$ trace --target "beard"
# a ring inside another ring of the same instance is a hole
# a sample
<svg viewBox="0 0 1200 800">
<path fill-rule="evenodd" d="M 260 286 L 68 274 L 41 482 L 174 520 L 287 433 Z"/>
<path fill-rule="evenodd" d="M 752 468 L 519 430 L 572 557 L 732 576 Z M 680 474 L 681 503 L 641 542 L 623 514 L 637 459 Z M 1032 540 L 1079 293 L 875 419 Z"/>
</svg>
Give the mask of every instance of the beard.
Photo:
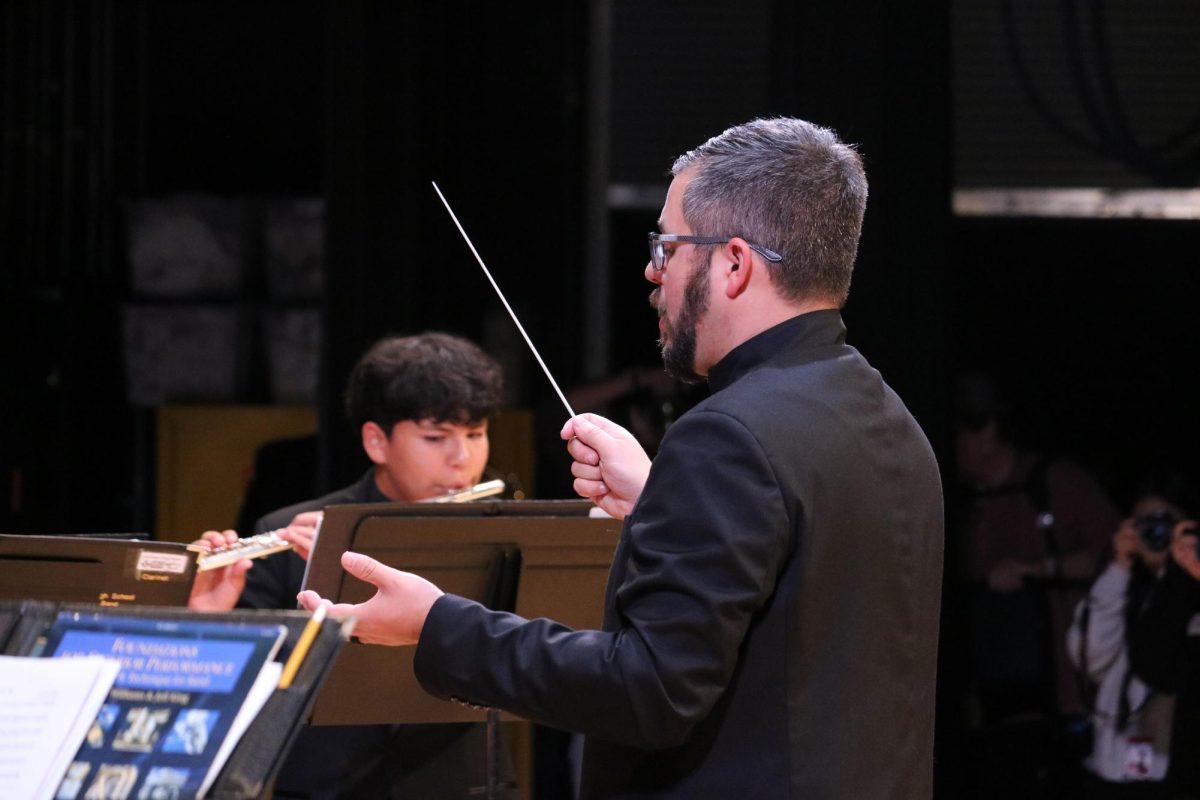
<svg viewBox="0 0 1200 800">
<path fill-rule="evenodd" d="M 708 270 L 701 268 L 699 264 L 693 264 L 686 282 L 682 307 L 673 323 L 668 320 L 658 302 L 661 295 L 661 286 L 651 292 L 650 301 L 665 323 L 659 343 L 665 369 L 674 378 L 693 384 L 703 379 L 695 370 L 697 339 L 697 325 L 708 308 L 710 299 L 710 289 L 708 281 Z"/>
</svg>

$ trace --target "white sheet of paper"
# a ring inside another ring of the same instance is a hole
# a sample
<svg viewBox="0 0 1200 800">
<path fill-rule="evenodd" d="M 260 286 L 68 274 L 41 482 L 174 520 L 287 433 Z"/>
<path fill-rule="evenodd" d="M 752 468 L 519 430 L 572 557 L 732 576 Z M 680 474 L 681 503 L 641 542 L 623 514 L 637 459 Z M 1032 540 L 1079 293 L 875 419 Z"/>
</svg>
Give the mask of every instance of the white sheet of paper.
<svg viewBox="0 0 1200 800">
<path fill-rule="evenodd" d="M 223 741 L 197 794 L 197 800 L 204 798 L 235 746 L 277 687 L 283 670 L 283 663 L 275 661 L 268 661 L 263 666 L 237 714 L 228 733 Z"/>
<path fill-rule="evenodd" d="M 71 760 L 80 747 L 121 668 L 119 660 L 97 657 L 56 659 L 0 656 L 0 797 L 50 800 L 54 795 Z"/>
</svg>

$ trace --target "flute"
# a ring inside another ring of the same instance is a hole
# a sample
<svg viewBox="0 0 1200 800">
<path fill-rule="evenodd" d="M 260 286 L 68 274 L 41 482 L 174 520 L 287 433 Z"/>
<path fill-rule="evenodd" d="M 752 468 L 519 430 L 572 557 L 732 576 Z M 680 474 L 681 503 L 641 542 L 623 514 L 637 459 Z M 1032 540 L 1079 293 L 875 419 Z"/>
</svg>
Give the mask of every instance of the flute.
<svg viewBox="0 0 1200 800">
<path fill-rule="evenodd" d="M 199 544 L 189 544 L 186 549 L 197 553 L 197 571 L 201 572 L 227 566 L 243 559 L 255 559 L 290 549 L 294 546 L 279 535 L 283 528 L 248 537 L 240 538 L 234 543 L 214 548 Z M 504 480 L 495 479 L 426 499 L 419 502 L 440 503 L 466 502 L 492 496 L 503 492 L 506 487 Z"/>
</svg>

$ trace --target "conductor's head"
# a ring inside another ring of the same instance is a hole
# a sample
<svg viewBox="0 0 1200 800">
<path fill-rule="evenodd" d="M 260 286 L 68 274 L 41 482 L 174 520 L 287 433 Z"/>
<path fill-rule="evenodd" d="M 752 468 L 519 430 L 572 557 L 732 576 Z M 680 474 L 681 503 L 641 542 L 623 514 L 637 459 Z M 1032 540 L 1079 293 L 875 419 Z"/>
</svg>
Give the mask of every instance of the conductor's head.
<svg viewBox="0 0 1200 800">
<path fill-rule="evenodd" d="M 830 130 L 796 118 L 759 119 L 727 130 L 678 158 L 671 169 L 673 179 L 659 223 L 659 234 L 651 234 L 651 259 L 646 268 L 646 278 L 658 286 L 650 300 L 660 314 L 660 341 L 668 370 L 682 377 L 706 375 L 708 368 L 741 342 L 782 321 L 808 311 L 841 308 L 848 295 L 867 197 L 867 183 L 861 157 Z"/>
</svg>

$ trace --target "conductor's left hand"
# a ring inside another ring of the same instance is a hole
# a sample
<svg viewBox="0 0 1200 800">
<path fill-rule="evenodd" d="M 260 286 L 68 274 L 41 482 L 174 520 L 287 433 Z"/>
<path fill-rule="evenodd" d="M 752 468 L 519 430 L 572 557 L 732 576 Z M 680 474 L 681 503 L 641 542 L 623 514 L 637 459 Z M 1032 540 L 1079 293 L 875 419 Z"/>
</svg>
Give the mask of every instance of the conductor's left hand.
<svg viewBox="0 0 1200 800">
<path fill-rule="evenodd" d="M 369 644 L 400 645 L 413 644 L 418 641 L 426 618 L 434 602 L 444 594 L 437 586 L 414 574 L 396 570 L 362 554 L 347 552 L 341 556 L 342 567 L 351 575 L 374 585 L 378 590 L 371 599 L 361 604 L 332 604 L 310 590 L 299 593 L 298 600 L 305 609 L 312 611 L 322 604 L 329 605 L 328 614 L 340 617 L 353 616 L 356 620 L 352 634 L 360 641 Z"/>
</svg>

